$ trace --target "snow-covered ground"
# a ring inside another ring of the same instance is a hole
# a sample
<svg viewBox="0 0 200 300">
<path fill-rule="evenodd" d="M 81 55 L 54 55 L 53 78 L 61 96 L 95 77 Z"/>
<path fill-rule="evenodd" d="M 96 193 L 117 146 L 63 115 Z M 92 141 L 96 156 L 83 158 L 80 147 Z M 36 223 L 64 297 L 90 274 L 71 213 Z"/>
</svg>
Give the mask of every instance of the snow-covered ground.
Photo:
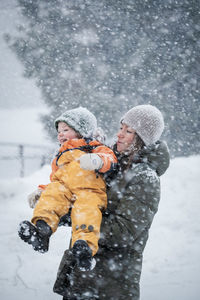
<svg viewBox="0 0 200 300">
<path fill-rule="evenodd" d="M 171 161 L 171 164 L 166 174 L 161 177 L 162 190 L 160 206 L 151 228 L 149 240 L 146 247 L 144 255 L 144 264 L 141 283 L 142 287 L 141 291 L 142 295 L 142 300 L 196 300 L 200 299 L 199 273 L 200 267 L 200 196 L 200 187 L 199 183 L 200 173 L 200 155 L 186 158 L 177 158 Z"/>
<path fill-rule="evenodd" d="M 199 183 L 200 173 L 200 155 L 184 158 L 177 158 L 172 161 L 170 167 L 162 179 L 162 197 L 159 209 L 150 232 L 150 237 L 145 250 L 141 287 L 141 300 L 198 300 L 200 291 L 199 284 L 200 256 L 200 221 L 200 203 L 199 199 L 200 189 Z M 2 300 L 24 299 L 35 300 L 52 300 L 61 299 L 61 297 L 53 293 L 52 289 L 60 259 L 69 242 L 70 229 L 61 226 L 51 239 L 49 253 L 41 254 L 33 251 L 31 247 L 20 240 L 17 234 L 18 225 L 20 221 L 31 217 L 32 212 L 27 203 L 26 198 L 29 193 L 34 190 L 38 183 L 47 183 L 50 170 L 48 165 L 30 176 L 23 178 L 14 178 L 10 180 L 0 180 L 1 197 L 0 202 L 0 243 L 1 247 L 0 280 L 0 296 Z"/>
</svg>

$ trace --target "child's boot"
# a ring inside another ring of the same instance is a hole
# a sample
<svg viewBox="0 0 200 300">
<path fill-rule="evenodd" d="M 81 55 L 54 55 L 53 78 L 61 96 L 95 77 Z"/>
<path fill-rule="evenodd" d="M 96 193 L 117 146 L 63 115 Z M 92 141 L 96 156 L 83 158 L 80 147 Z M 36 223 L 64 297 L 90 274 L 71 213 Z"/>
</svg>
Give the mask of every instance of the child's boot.
<svg viewBox="0 0 200 300">
<path fill-rule="evenodd" d="M 32 245 L 33 249 L 36 251 L 43 253 L 47 252 L 49 247 L 49 239 L 52 233 L 52 231 L 50 227 L 46 222 L 42 220 L 39 220 L 36 222 L 36 226 L 31 223 L 28 221 L 24 221 L 20 223 L 18 233 L 21 239 L 25 242 Z"/>
<path fill-rule="evenodd" d="M 87 243 L 83 240 L 77 240 L 74 244 L 72 250 L 72 252 L 76 260 L 77 264 L 77 265 L 81 270 L 85 270 L 87 271 L 92 269 L 92 252 L 90 248 Z"/>
</svg>

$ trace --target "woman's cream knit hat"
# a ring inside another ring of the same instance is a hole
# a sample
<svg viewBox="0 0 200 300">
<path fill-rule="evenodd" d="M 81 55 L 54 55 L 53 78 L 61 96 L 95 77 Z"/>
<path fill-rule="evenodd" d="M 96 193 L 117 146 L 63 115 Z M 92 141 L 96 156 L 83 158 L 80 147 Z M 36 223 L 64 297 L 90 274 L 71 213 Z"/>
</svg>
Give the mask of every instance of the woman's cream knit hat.
<svg viewBox="0 0 200 300">
<path fill-rule="evenodd" d="M 162 114 L 155 106 L 149 105 L 138 105 L 129 110 L 122 118 L 121 121 L 122 125 L 124 123 L 136 131 L 137 135 L 138 134 L 145 144 L 147 146 L 154 143 L 159 140 L 162 133 L 164 129 L 164 122 Z"/>
</svg>

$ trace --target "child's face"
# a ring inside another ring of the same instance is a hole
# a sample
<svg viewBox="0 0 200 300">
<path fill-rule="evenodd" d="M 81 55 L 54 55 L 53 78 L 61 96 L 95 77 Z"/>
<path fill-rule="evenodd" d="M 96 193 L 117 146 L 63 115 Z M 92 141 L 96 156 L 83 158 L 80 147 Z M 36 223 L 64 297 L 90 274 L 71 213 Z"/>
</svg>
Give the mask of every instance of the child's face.
<svg viewBox="0 0 200 300">
<path fill-rule="evenodd" d="M 57 137 L 60 144 L 63 145 L 63 143 L 71 139 L 74 139 L 79 138 L 79 134 L 73 129 L 70 127 L 64 122 L 59 122 L 58 125 L 58 132 Z"/>
</svg>

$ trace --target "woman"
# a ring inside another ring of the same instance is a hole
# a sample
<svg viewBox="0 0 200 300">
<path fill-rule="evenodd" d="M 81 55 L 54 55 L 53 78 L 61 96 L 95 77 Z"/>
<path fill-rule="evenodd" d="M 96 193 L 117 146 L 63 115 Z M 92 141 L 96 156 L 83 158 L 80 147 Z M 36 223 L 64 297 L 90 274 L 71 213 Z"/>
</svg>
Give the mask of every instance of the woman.
<svg viewBox="0 0 200 300">
<path fill-rule="evenodd" d="M 159 177 L 165 172 L 169 165 L 169 153 L 166 144 L 158 141 L 164 129 L 164 121 L 161 113 L 156 107 L 149 105 L 140 105 L 133 108 L 126 113 L 121 120 L 121 126 L 117 135 L 118 139 L 113 149 L 118 159 L 118 166 L 114 173 L 108 174 L 106 179 L 108 186 L 107 194 L 108 196 L 108 207 L 104 215 L 101 228 L 101 237 L 99 241 L 99 250 L 95 257 L 96 259 L 96 266 L 92 271 L 86 272 L 82 272 L 77 267 L 70 250 L 66 250 L 62 259 L 54 287 L 54 292 L 63 295 L 63 300 L 74 299 L 139 300 L 139 285 L 142 266 L 143 252 L 148 238 L 149 230 L 153 220 L 154 216 L 157 211 L 160 198 L 160 181 Z"/>
</svg>

